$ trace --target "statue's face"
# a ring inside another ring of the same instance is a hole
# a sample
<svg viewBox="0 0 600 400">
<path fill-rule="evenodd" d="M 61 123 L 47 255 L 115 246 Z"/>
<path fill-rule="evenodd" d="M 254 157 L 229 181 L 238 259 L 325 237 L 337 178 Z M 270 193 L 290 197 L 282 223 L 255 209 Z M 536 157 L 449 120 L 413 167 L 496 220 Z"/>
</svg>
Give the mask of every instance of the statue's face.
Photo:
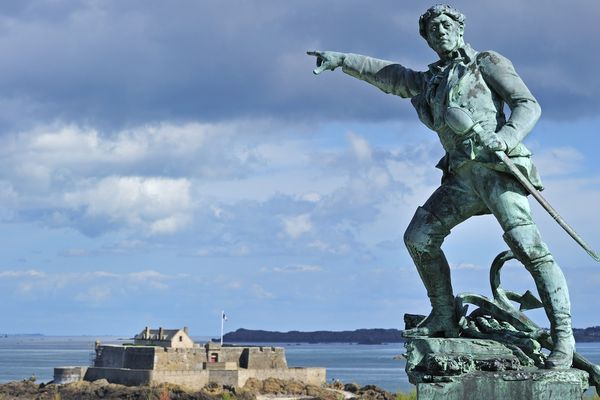
<svg viewBox="0 0 600 400">
<path fill-rule="evenodd" d="M 427 42 L 432 49 L 441 56 L 450 52 L 456 49 L 463 44 L 463 30 L 460 24 L 445 14 L 442 14 L 433 18 L 428 22 L 427 29 Z"/>
</svg>

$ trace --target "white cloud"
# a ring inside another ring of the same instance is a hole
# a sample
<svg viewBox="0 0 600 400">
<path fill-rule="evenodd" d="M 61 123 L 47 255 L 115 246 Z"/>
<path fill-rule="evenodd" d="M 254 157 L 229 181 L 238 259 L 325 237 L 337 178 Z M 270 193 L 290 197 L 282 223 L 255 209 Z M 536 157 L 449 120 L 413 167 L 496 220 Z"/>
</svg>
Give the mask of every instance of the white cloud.
<svg viewBox="0 0 600 400">
<path fill-rule="evenodd" d="M 552 148 L 535 155 L 534 161 L 537 167 L 543 174 L 543 176 L 564 176 L 576 171 L 580 168 L 584 158 L 583 154 L 578 150 L 572 147 L 560 147 L 556 148 Z"/>
<path fill-rule="evenodd" d="M 252 252 L 249 246 L 244 244 L 227 244 L 229 245 L 210 246 L 202 247 L 196 251 L 193 255 L 203 257 L 218 256 L 241 257 L 246 256 Z"/>
<path fill-rule="evenodd" d="M 270 299 L 274 298 L 274 294 L 270 292 L 265 289 L 265 288 L 258 284 L 253 284 L 251 287 L 251 292 L 256 298 L 261 299 Z"/>
<path fill-rule="evenodd" d="M 5 271 L 0 271 L 0 279 L 29 277 L 27 278 L 43 278 L 47 276 L 43 271 L 33 270 L 22 271 L 16 270 L 9 270 Z"/>
<path fill-rule="evenodd" d="M 169 288 L 166 282 L 177 278 L 186 277 L 183 275 L 175 276 L 171 276 L 160 273 L 156 271 L 150 270 L 145 270 L 147 271 L 133 272 L 126 275 L 125 279 L 130 281 L 143 284 L 155 289 L 159 289 L 163 290 Z"/>
<path fill-rule="evenodd" d="M 19 148 L 20 152 L 25 152 L 32 158 L 49 168 L 54 168 L 70 166 L 86 166 L 103 164 L 130 164 L 159 155 L 159 153 L 182 156 L 192 154 L 205 145 L 206 140 L 218 133 L 228 129 L 223 126 L 207 124 L 192 123 L 179 125 L 166 124 L 149 125 L 121 131 L 111 136 L 102 135 L 97 130 L 73 125 L 40 126 L 31 131 L 20 134 L 15 140 L 14 144 Z"/>
<path fill-rule="evenodd" d="M 451 269 L 456 270 L 479 270 L 484 268 L 482 266 L 471 263 L 460 263 L 458 264 L 450 264 Z"/>
<path fill-rule="evenodd" d="M 312 193 L 307 193 L 301 196 L 301 199 L 308 202 L 315 203 L 319 202 L 321 199 L 321 195 L 315 192 L 310 192 Z"/>
<path fill-rule="evenodd" d="M 95 217 L 105 217 L 112 221 L 124 223 L 133 227 L 140 226 L 154 234 L 173 233 L 184 227 L 191 218 L 191 209 L 190 182 L 186 179 L 153 178 L 135 177 L 124 177 L 112 176 L 90 184 L 85 188 L 78 191 L 65 194 L 65 201 L 70 207 L 75 208 L 83 207 L 87 215 Z"/>
<path fill-rule="evenodd" d="M 309 243 L 308 247 L 319 250 L 319 251 L 334 254 L 346 254 L 350 252 L 352 248 L 348 244 L 344 243 L 339 243 L 333 244 L 320 240 L 316 240 Z"/>
<path fill-rule="evenodd" d="M 243 284 L 242 282 L 238 280 L 234 280 L 227 283 L 226 286 L 228 289 L 237 290 L 242 288 Z"/>
<path fill-rule="evenodd" d="M 371 160 L 372 152 L 371 148 L 367 140 L 361 136 L 355 133 L 350 132 L 347 136 L 350 143 L 355 156 L 359 161 L 365 162 Z"/>
<path fill-rule="evenodd" d="M 88 288 L 83 292 L 81 292 L 75 296 L 75 300 L 86 303 L 89 303 L 97 305 L 109 299 L 113 293 L 110 287 L 104 286 L 93 286 Z"/>
<path fill-rule="evenodd" d="M 286 218 L 283 219 L 284 229 L 287 235 L 294 239 L 298 238 L 302 235 L 306 233 L 311 231 L 312 225 L 309 214 L 304 214 Z"/>
<path fill-rule="evenodd" d="M 150 224 L 150 232 L 153 234 L 170 234 L 176 232 L 183 227 L 189 222 L 188 219 L 182 216 L 178 215 L 179 216 L 173 216 L 161 219 L 155 221 Z"/>
<path fill-rule="evenodd" d="M 292 265 L 287 265 L 280 267 L 274 267 L 272 272 L 289 273 L 295 273 L 314 272 L 318 272 L 322 271 L 322 267 L 318 265 L 296 264 L 290 264 Z"/>
<path fill-rule="evenodd" d="M 168 275 L 152 270 L 137 271 L 126 273 L 118 273 L 103 271 L 97 271 L 53 273 L 34 270 L 23 271 L 13 270 L 8 270 L 4 271 L 0 271 L 0 280 L 5 280 L 9 279 L 19 281 L 21 286 L 21 291 L 44 290 L 55 291 L 70 287 L 77 288 L 89 284 L 93 284 L 88 288 L 109 286 L 134 288 L 137 287 L 153 289 L 164 290 L 169 287 L 168 283 L 177 280 L 185 280 L 190 277 L 186 274 L 178 274 Z"/>
</svg>

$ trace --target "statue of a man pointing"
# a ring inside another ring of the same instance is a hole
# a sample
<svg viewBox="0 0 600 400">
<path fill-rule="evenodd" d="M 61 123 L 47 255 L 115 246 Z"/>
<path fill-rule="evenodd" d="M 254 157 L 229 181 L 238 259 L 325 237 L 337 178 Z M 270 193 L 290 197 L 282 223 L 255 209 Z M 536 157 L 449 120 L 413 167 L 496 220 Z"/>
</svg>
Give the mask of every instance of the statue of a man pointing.
<svg viewBox="0 0 600 400">
<path fill-rule="evenodd" d="M 459 334 L 449 267 L 440 245 L 453 227 L 475 215 L 493 214 L 504 231 L 503 237 L 517 259 L 524 264 L 533 277 L 550 323 L 554 348 L 546 362 L 546 368 L 569 368 L 572 362 L 574 345 L 571 323 L 569 294 L 563 273 L 540 236 L 538 229 L 532 219 L 526 191 L 494 153 L 503 151 L 535 188 L 541 189 L 541 181 L 531 160 L 531 153 L 521 142 L 540 118 L 541 108 L 508 59 L 492 51 L 477 52 L 463 41 L 465 16 L 448 5 L 437 5 L 428 9 L 419 19 L 420 33 L 440 58 L 425 71 L 414 71 L 396 63 L 355 54 L 324 51 L 314 51 L 307 54 L 317 57 L 316 74 L 341 67 L 343 72 L 369 83 L 388 93 L 411 99 L 421 121 L 437 133 L 446 153 L 437 166 L 443 170 L 442 184 L 416 212 L 405 233 L 404 240 L 427 291 L 432 307 L 431 314 L 416 328 L 405 332 L 410 336 L 437 336 L 454 337 Z M 475 132 L 459 132 L 449 123 L 448 110 L 457 108 L 468 114 L 481 127 Z M 510 107 L 508 119 L 503 110 L 505 103 Z"/>
</svg>

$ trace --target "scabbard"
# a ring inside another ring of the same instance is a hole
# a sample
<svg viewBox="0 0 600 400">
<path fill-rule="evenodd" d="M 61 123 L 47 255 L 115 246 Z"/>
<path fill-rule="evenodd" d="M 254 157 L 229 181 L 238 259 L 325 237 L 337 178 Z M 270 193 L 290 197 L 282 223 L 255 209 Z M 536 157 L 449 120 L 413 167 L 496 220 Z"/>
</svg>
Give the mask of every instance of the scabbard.
<svg viewBox="0 0 600 400">
<path fill-rule="evenodd" d="M 600 257 L 585 241 L 560 215 L 531 183 L 526 176 L 522 173 L 505 152 L 501 151 L 497 151 L 495 152 L 498 157 L 508 168 L 515 177 L 539 203 L 562 228 L 588 253 L 595 261 L 600 262 Z"/>
</svg>

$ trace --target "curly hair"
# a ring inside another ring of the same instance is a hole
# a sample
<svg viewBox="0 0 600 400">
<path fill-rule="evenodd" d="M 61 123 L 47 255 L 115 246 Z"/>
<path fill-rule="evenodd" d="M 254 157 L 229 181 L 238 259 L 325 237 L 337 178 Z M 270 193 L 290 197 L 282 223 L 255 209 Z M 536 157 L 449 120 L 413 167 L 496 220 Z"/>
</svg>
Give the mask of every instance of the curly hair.
<svg viewBox="0 0 600 400">
<path fill-rule="evenodd" d="M 439 4 L 431 7 L 419 18 L 419 32 L 421 36 L 427 40 L 427 24 L 431 19 L 443 14 L 447 15 L 458 23 L 460 27 L 464 29 L 464 24 L 466 19 L 465 15 L 456 9 L 448 5 L 443 4 Z"/>
</svg>

